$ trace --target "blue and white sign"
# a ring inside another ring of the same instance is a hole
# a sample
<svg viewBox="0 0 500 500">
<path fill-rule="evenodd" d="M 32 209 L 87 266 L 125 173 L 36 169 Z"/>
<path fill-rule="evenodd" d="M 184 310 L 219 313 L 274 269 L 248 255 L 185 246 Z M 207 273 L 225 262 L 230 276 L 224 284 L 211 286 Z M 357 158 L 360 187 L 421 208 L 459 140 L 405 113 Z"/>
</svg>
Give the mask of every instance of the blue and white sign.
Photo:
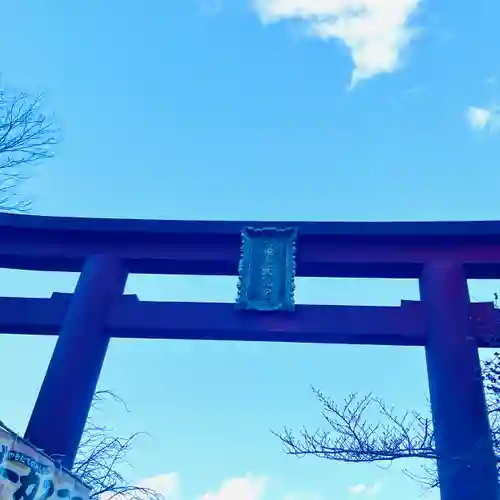
<svg viewBox="0 0 500 500">
<path fill-rule="evenodd" d="M 21 438 L 7 428 L 0 426 L 0 500 L 88 500 L 90 495 L 90 489 L 68 471 L 60 467 L 45 455 L 34 448 Z"/>
</svg>

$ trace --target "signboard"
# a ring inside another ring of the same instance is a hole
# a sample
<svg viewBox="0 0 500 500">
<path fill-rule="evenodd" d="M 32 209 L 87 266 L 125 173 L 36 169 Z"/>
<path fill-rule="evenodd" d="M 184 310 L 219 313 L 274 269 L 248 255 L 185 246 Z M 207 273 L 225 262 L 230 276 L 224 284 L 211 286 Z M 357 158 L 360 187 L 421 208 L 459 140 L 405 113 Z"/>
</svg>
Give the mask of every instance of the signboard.
<svg viewBox="0 0 500 500">
<path fill-rule="evenodd" d="M 88 500 L 90 493 L 90 489 L 74 476 L 56 464 L 49 458 L 35 449 L 15 434 L 0 425 L 0 500 Z"/>
<path fill-rule="evenodd" d="M 245 228 L 242 232 L 242 246 L 239 270 L 238 295 L 235 306 L 239 309 L 265 311 L 294 311 L 294 303 L 295 254 L 296 248 L 297 228 Z"/>
</svg>

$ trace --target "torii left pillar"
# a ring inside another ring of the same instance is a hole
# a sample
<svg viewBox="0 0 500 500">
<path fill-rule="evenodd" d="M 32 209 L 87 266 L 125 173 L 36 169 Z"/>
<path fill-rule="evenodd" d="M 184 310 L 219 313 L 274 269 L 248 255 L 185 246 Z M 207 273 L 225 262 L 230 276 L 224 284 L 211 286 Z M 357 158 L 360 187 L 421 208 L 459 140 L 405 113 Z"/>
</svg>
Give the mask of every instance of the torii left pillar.
<svg viewBox="0 0 500 500">
<path fill-rule="evenodd" d="M 105 329 L 106 322 L 110 309 L 123 294 L 128 274 L 119 259 L 111 255 L 97 255 L 89 258 L 84 265 L 60 332 L 53 354 L 24 437 L 36 447 L 60 461 L 67 469 L 71 470 L 83 432 L 109 343 L 110 338 Z"/>
</svg>

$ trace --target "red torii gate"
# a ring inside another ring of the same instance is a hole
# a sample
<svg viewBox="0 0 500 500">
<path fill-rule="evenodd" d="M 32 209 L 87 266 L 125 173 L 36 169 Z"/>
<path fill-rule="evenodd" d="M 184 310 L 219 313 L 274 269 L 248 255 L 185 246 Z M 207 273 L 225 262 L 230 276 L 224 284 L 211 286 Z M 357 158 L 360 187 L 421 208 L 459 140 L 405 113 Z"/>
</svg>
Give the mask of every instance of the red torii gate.
<svg viewBox="0 0 500 500">
<path fill-rule="evenodd" d="M 0 268 L 81 272 L 74 294 L 54 294 L 50 299 L 0 298 L 0 331 L 4 333 L 60 335 L 24 437 L 51 456 L 62 457 L 64 466 L 71 468 L 94 394 L 110 338 L 197 339 L 425 346 L 442 500 L 498 500 L 497 464 L 487 415 L 477 346 L 499 346 L 498 328 L 499 316 L 491 303 L 470 304 L 466 278 L 481 279 L 500 278 L 500 222 L 427 222 L 403 223 L 293 222 L 281 223 L 127 220 L 64 218 L 0 214 Z M 294 312 L 236 311 L 234 304 L 141 302 L 136 296 L 123 295 L 128 273 L 158 274 L 237 275 L 242 231 L 247 226 L 283 228 L 293 226 L 299 230 L 296 276 L 328 277 L 419 278 L 421 301 L 403 301 L 400 307 L 334 306 L 296 306 Z"/>
</svg>

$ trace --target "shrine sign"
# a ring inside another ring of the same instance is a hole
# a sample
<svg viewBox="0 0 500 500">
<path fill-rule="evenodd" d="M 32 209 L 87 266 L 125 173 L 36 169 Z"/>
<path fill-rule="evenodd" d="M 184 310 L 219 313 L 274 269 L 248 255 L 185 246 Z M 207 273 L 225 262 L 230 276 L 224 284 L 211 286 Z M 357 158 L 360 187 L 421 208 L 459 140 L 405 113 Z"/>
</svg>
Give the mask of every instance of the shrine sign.
<svg viewBox="0 0 500 500">
<path fill-rule="evenodd" d="M 89 500 L 90 489 L 67 470 L 36 449 L 7 428 L 0 425 L 0 500 Z"/>
</svg>

